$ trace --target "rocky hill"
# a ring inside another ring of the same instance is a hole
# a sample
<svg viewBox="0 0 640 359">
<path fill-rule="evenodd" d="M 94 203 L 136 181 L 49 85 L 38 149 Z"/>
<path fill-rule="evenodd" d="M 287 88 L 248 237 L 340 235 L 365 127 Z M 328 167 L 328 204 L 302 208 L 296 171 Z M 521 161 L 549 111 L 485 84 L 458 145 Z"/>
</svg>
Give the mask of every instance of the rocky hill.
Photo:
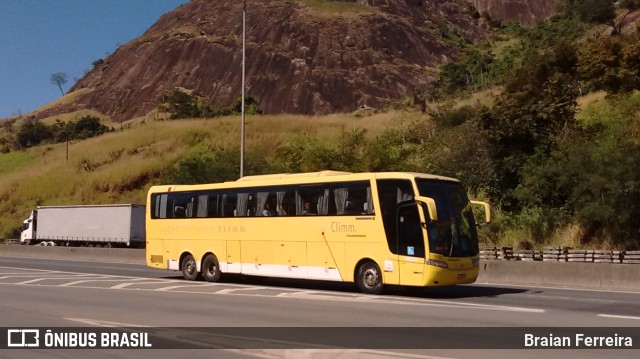
<svg viewBox="0 0 640 359">
<path fill-rule="evenodd" d="M 487 37 L 481 19 L 471 3 L 497 16 L 535 19 L 543 7 L 532 4 L 552 3 L 556 0 L 251 0 L 247 15 L 247 93 L 256 99 L 264 113 L 322 114 L 352 111 L 360 107 L 381 107 L 390 100 L 400 99 L 426 87 L 434 79 L 436 66 L 455 58 L 459 44 L 478 42 Z M 227 106 L 241 96 L 241 64 L 242 2 L 237 0 L 192 0 L 186 4 L 163 16 L 142 36 L 122 46 L 76 83 L 72 88 L 74 101 L 67 101 L 35 114 L 39 118 L 82 109 L 92 109 L 119 121 L 146 114 L 158 106 L 160 96 L 164 90 L 180 86 L 208 99 L 212 105 Z M 530 15 L 518 15 L 521 10 Z"/>
<path fill-rule="evenodd" d="M 469 0 L 480 13 L 486 12 L 494 19 L 498 20 L 504 23 L 510 20 L 514 20 L 526 25 L 531 25 L 540 20 L 545 19 L 555 14 L 563 0 Z"/>
<path fill-rule="evenodd" d="M 433 79 L 433 67 L 456 56 L 453 41 L 474 42 L 486 36 L 466 0 L 359 0 L 347 1 L 291 0 L 254 0 L 249 3 L 247 18 L 247 93 L 255 98 L 265 113 L 321 114 L 350 111 L 362 106 L 379 107 L 389 100 L 411 95 L 414 90 L 424 87 Z M 208 98 L 213 105 L 226 106 L 241 96 L 241 54 L 242 6 L 238 0 L 194 0 L 163 16 L 141 37 L 122 46 L 75 84 L 71 91 L 83 90 L 72 104 L 66 104 L 41 113 L 37 117 L 86 108 L 94 109 L 116 120 L 123 120 L 147 113 L 158 105 L 158 98 L 164 89 L 183 87 Z"/>
</svg>

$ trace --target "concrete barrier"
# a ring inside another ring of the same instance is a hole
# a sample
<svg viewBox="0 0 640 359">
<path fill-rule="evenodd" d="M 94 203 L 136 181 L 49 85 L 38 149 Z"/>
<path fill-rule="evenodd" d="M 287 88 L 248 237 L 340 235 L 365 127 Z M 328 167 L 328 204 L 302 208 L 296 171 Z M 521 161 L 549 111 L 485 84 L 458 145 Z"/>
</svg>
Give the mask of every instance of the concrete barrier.
<svg viewBox="0 0 640 359">
<path fill-rule="evenodd" d="M 600 263 L 547 262 L 503 261 L 481 261 L 478 283 L 497 284 L 558 286 L 610 290 L 619 290 L 640 291 L 640 265 L 626 264 Z"/>
<path fill-rule="evenodd" d="M 105 248 L 83 247 L 59 247 L 8 245 L 0 245 L 0 256 L 7 256 L 27 258 L 42 258 L 53 259 L 93 261 L 137 264 L 145 264 L 145 249 L 121 248 Z"/>
</svg>

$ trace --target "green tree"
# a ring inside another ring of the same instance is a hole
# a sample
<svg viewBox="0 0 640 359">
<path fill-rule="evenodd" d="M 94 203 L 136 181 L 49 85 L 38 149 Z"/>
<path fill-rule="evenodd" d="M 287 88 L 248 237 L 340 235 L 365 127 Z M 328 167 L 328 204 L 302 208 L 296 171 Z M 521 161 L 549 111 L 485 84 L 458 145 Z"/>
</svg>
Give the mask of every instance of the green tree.
<svg viewBox="0 0 640 359">
<path fill-rule="evenodd" d="M 570 16 L 574 16 L 585 22 L 600 23 L 604 24 L 609 23 L 615 18 L 615 8 L 613 0 L 567 0 L 565 13 Z"/>
<path fill-rule="evenodd" d="M 578 57 L 577 70 L 579 78 L 592 90 L 603 90 L 613 93 L 632 91 L 640 88 L 640 36 L 633 35 L 620 37 L 616 36 L 603 36 L 597 37 L 586 43 L 578 50 Z"/>
<path fill-rule="evenodd" d="M 76 122 L 72 124 L 72 139 L 84 139 L 97 136 L 109 132 L 109 128 L 106 126 L 101 124 L 100 119 L 94 116 L 84 116 Z"/>
<path fill-rule="evenodd" d="M 52 138 L 52 133 L 50 128 L 46 125 L 38 121 L 31 121 L 23 124 L 17 134 L 17 140 L 20 146 L 24 148 L 35 146 L 43 142 Z"/>
<path fill-rule="evenodd" d="M 63 92 L 62 86 L 66 84 L 68 80 L 68 75 L 64 72 L 59 72 L 51 75 L 50 80 L 53 85 L 57 86 L 60 90 L 62 95 L 64 95 L 64 90 Z"/>
<path fill-rule="evenodd" d="M 260 109 L 256 99 L 250 96 L 245 96 L 245 114 L 254 115 L 261 114 L 262 110 Z M 230 112 L 240 114 L 242 110 L 242 97 L 240 97 L 234 101 L 234 102 L 230 107 Z"/>
<path fill-rule="evenodd" d="M 232 151 L 226 149 L 212 148 L 199 148 L 181 159 L 174 167 L 170 168 L 165 176 L 167 181 L 171 183 L 183 184 L 214 183 L 235 180 L 239 171 L 238 155 Z"/>
<path fill-rule="evenodd" d="M 295 136 L 284 145 L 279 146 L 275 152 L 276 163 L 275 167 L 284 172 L 311 172 L 334 168 L 334 165 L 338 156 L 337 151 L 324 143 L 315 137 Z"/>
<path fill-rule="evenodd" d="M 171 119 L 189 118 L 198 117 L 198 105 L 196 97 L 177 88 L 164 91 L 160 99 L 161 104 L 159 107 L 160 110 L 169 114 Z"/>
<path fill-rule="evenodd" d="M 559 45 L 553 51 L 533 58 L 527 64 L 511 82 L 507 84 L 506 91 L 497 101 L 493 109 L 484 111 L 480 122 L 486 133 L 491 154 L 496 166 L 497 187 L 493 189 L 493 195 L 502 200 L 506 210 L 518 208 L 517 200 L 512 193 L 521 181 L 521 169 L 528 157 L 539 151 L 547 152 L 554 142 L 571 132 L 575 125 L 574 117 L 578 90 L 575 79 L 575 50 L 568 45 Z"/>
</svg>

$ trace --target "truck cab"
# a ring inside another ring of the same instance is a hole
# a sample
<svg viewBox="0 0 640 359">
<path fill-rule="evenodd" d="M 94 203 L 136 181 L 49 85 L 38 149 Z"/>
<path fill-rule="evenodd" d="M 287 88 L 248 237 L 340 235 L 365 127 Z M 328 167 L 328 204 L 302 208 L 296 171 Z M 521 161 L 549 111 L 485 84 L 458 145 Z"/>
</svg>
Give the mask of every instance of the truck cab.
<svg viewBox="0 0 640 359">
<path fill-rule="evenodd" d="M 26 245 L 30 244 L 32 240 L 36 239 L 37 215 L 37 211 L 33 210 L 27 219 L 23 221 L 22 230 L 20 240 L 21 244 L 25 244 Z"/>
</svg>

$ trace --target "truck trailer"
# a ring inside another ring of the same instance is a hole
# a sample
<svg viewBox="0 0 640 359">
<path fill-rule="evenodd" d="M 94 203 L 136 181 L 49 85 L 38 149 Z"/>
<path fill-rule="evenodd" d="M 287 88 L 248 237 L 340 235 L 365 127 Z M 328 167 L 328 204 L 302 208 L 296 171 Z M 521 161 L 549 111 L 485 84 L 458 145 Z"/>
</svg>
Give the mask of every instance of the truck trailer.
<svg viewBox="0 0 640 359">
<path fill-rule="evenodd" d="M 20 240 L 22 244 L 54 246 L 58 245 L 67 246 L 93 246 L 116 247 L 144 247 L 146 235 L 145 228 L 145 206 L 136 204 L 116 204 L 114 205 L 83 205 L 61 206 L 38 206 L 24 222 Z"/>
</svg>

